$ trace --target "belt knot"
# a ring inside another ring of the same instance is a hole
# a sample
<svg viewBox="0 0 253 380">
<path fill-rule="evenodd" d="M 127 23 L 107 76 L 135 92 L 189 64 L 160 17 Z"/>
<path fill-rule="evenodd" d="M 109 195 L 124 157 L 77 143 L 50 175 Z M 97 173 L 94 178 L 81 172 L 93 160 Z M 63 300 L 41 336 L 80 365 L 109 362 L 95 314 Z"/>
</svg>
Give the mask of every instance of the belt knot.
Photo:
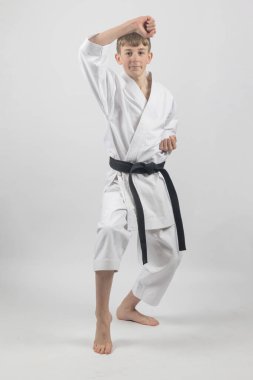
<svg viewBox="0 0 253 380">
<path fill-rule="evenodd" d="M 144 173 L 152 174 L 157 171 L 157 165 L 153 162 L 148 163 L 140 162 L 136 162 L 135 164 L 134 162 L 131 168 L 131 172 Z"/>
</svg>

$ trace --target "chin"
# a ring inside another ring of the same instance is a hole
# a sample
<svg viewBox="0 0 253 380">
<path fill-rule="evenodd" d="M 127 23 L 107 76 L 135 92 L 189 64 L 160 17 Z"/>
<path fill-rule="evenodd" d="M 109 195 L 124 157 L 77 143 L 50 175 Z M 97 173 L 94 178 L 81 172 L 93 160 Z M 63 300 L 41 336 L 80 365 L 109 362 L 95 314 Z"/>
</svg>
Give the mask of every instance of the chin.
<svg viewBox="0 0 253 380">
<path fill-rule="evenodd" d="M 134 77 L 140 77 L 143 73 L 145 70 L 141 70 L 135 71 L 136 70 L 131 71 L 130 69 L 129 74 L 130 75 Z"/>
</svg>

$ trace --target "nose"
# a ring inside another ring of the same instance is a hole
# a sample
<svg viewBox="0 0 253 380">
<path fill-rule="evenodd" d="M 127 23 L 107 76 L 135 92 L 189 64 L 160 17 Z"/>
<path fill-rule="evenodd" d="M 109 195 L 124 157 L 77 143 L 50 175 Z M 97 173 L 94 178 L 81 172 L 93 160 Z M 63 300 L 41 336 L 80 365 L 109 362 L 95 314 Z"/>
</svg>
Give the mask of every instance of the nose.
<svg viewBox="0 0 253 380">
<path fill-rule="evenodd" d="M 130 65 L 135 66 L 139 66 L 140 65 L 140 61 L 137 60 L 139 59 L 132 58 L 134 59 L 130 60 L 129 64 L 130 62 Z"/>
<path fill-rule="evenodd" d="M 139 57 L 138 54 L 138 52 L 134 52 L 131 57 L 131 60 L 134 60 Z"/>
</svg>

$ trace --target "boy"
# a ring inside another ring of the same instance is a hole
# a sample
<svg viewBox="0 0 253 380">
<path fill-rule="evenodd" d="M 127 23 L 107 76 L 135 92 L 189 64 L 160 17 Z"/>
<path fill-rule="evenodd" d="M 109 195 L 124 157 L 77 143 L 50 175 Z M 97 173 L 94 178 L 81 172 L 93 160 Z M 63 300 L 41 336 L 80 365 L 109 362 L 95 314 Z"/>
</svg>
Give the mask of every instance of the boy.
<svg viewBox="0 0 253 380">
<path fill-rule="evenodd" d="M 149 16 L 141 16 L 86 39 L 79 49 L 79 57 L 82 68 L 87 77 L 98 102 L 107 120 L 108 126 L 104 139 L 110 160 L 110 168 L 107 174 L 103 195 L 101 215 L 97 228 L 97 235 L 94 259 L 94 268 L 96 280 L 96 313 L 97 323 L 93 351 L 102 354 L 109 354 L 112 350 L 110 327 L 112 316 L 109 310 L 109 299 L 114 272 L 119 270 L 120 263 L 127 246 L 133 230 L 138 230 L 137 250 L 142 269 L 132 289 L 115 312 L 118 319 L 131 321 L 152 326 L 160 324 L 155 318 L 141 314 L 135 307 L 140 300 L 152 305 L 158 305 L 168 286 L 182 258 L 182 252 L 185 248 L 184 234 L 177 195 L 167 171 L 163 168 L 166 158 L 176 146 L 176 133 L 175 104 L 172 94 L 160 83 L 153 81 L 151 72 L 147 72 L 146 67 L 152 59 L 150 39 L 156 32 L 155 20 Z M 121 76 L 106 66 L 108 46 L 117 38 L 117 51 L 115 58 L 118 64 L 123 65 L 123 72 Z"/>
</svg>

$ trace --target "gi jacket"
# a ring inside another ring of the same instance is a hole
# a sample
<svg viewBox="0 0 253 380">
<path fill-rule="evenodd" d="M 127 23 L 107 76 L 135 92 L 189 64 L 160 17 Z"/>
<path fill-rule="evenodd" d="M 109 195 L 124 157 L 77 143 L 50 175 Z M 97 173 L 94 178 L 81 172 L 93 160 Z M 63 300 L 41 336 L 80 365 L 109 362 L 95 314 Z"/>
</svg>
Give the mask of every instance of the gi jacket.
<svg viewBox="0 0 253 380">
<path fill-rule="evenodd" d="M 88 79 L 92 90 L 107 121 L 107 126 L 104 138 L 107 153 L 114 158 L 132 162 L 143 162 L 148 163 L 152 161 L 158 163 L 165 161 L 170 152 L 162 152 L 159 148 L 160 141 L 172 135 L 176 135 L 177 121 L 175 117 L 175 103 L 172 94 L 165 86 L 153 80 L 151 71 L 145 74 L 151 76 L 151 91 L 148 101 L 134 79 L 124 72 L 120 74 L 108 67 L 108 58 L 111 53 L 112 44 L 102 46 L 88 40 L 94 35 L 86 38 L 80 47 L 78 56 L 83 72 Z M 145 220 L 145 229 L 155 229 L 167 227 L 175 223 L 170 197 L 162 174 L 158 172 L 150 175 L 134 173 L 133 179 L 142 203 Z M 110 191 L 110 186 L 117 175 L 127 211 L 127 230 L 137 230 L 136 212 L 134 202 L 129 186 L 129 174 L 116 171 L 109 167 L 105 180 L 104 191 Z"/>
</svg>

